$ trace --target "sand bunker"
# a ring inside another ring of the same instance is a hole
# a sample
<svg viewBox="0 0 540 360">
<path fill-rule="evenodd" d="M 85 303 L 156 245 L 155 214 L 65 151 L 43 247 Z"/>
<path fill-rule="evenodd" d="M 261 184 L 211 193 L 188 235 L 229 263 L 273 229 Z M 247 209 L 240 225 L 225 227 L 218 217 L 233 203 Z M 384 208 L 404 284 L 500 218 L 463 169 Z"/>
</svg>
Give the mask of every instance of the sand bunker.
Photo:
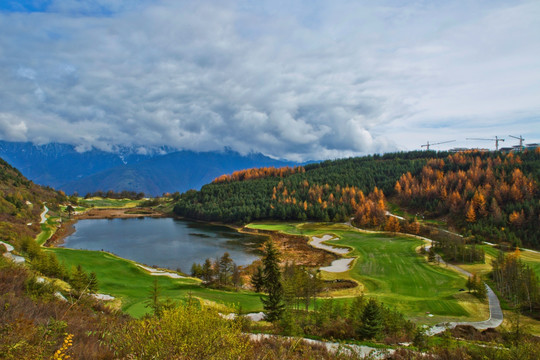
<svg viewBox="0 0 540 360">
<path fill-rule="evenodd" d="M 323 242 L 333 240 L 338 240 L 338 238 L 331 235 L 325 235 L 320 238 L 315 236 L 312 236 L 312 240 L 309 244 L 314 247 L 320 249 L 328 251 L 337 254 L 342 255 L 346 254 L 351 250 L 347 248 L 336 247 L 324 244 L 323 243 Z"/>
</svg>

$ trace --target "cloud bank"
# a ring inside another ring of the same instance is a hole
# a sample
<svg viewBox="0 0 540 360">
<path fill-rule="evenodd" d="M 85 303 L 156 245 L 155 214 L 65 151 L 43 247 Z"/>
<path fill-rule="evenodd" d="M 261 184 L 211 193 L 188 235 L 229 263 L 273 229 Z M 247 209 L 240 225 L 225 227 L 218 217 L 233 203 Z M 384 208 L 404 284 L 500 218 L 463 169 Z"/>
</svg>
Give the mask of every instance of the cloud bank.
<svg viewBox="0 0 540 360">
<path fill-rule="evenodd" d="M 294 160 L 334 158 L 370 153 L 421 148 L 422 143 L 460 139 L 449 146 L 478 145 L 464 142 L 464 137 L 522 135 L 529 141 L 540 140 L 540 3 L 536 1 L 419 2 L 387 1 L 311 1 L 299 2 L 265 1 L 103 1 L 52 0 L 23 5 L 3 5 L 0 11 L 0 140 L 71 143 L 82 149 L 93 147 L 110 151 L 117 146 L 132 146 L 138 149 L 163 146 L 200 151 L 231 149 L 244 153 L 253 152 Z M 493 147 L 489 142 L 478 146 Z"/>
</svg>

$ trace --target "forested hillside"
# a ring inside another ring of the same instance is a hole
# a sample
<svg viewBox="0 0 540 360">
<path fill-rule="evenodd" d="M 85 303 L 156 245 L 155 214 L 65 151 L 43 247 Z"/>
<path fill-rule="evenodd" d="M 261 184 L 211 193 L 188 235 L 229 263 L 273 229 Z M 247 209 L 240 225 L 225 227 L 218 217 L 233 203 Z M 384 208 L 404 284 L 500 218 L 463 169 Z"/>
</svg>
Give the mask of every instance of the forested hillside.
<svg viewBox="0 0 540 360">
<path fill-rule="evenodd" d="M 514 245 L 531 245 L 537 248 L 540 244 L 537 226 L 540 222 L 540 203 L 538 195 L 538 187 L 540 176 L 540 147 L 536 150 L 517 154 L 511 153 L 507 155 L 489 152 L 476 152 L 451 154 L 445 159 L 434 159 L 429 161 L 419 174 L 414 175 L 409 172 L 401 176 L 395 187 L 399 204 L 416 211 L 421 211 L 430 217 L 449 216 L 454 223 L 470 231 L 480 240 L 500 242 L 508 242 Z"/>
<path fill-rule="evenodd" d="M 346 220 L 355 210 L 357 203 L 377 186 L 384 192 L 392 192 L 395 183 L 403 173 L 410 171 L 417 174 L 431 156 L 444 156 L 433 152 L 416 152 L 412 153 L 392 154 L 380 156 L 376 155 L 359 158 L 352 158 L 307 165 L 295 171 L 250 170 L 218 178 L 212 183 L 204 186 L 200 191 L 189 191 L 183 194 L 174 211 L 179 215 L 203 220 L 233 222 L 247 222 L 261 219 L 304 220 L 308 219 L 328 221 L 333 220 L 339 221 Z"/>
<path fill-rule="evenodd" d="M 40 221 L 40 214 L 43 210 L 43 203 L 46 202 L 48 207 L 53 210 L 57 209 L 60 202 L 65 201 L 65 197 L 63 194 L 48 188 L 37 185 L 27 179 L 16 169 L 0 158 L 0 240 L 12 243 L 16 240 L 25 237 L 34 237 L 40 230 L 39 219 Z"/>
<path fill-rule="evenodd" d="M 189 191 L 183 194 L 173 210 L 179 215 L 204 220 L 244 223 L 266 219 L 336 221 L 345 221 L 354 216 L 357 224 L 364 226 L 395 229 L 395 225 L 387 223 L 386 210 L 386 198 L 390 198 L 401 206 L 426 218 L 441 218 L 463 231 L 470 231 L 481 239 L 496 242 L 508 242 L 538 247 L 540 241 L 533 225 L 539 222 L 540 210 L 538 187 L 540 176 L 540 152 L 536 150 L 517 154 L 506 154 L 490 152 L 464 152 L 460 153 L 434 152 L 413 152 L 378 155 L 324 162 L 297 168 L 248 170 L 217 178 L 213 183 L 206 185 L 199 191 Z"/>
</svg>

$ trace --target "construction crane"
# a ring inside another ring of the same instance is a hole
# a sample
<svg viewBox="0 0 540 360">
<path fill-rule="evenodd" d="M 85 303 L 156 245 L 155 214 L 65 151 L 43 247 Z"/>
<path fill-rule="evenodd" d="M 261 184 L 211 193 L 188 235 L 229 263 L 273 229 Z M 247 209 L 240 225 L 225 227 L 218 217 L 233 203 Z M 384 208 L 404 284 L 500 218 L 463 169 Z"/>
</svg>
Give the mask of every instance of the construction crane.
<svg viewBox="0 0 540 360">
<path fill-rule="evenodd" d="M 496 149 L 497 152 L 499 147 L 499 142 L 502 141 L 504 142 L 505 140 L 496 136 L 494 137 L 496 138 L 485 139 L 487 138 L 467 138 L 467 140 L 482 140 L 491 141 L 495 141 Z"/>
<path fill-rule="evenodd" d="M 426 147 L 426 150 L 429 150 L 430 148 L 430 146 L 438 145 L 452 142 L 457 141 L 455 140 L 452 140 L 448 141 L 441 142 L 435 143 L 431 143 L 431 145 L 429 141 L 426 142 L 428 143 L 420 146 L 422 147 Z"/>
<path fill-rule="evenodd" d="M 525 140 L 521 135 L 518 137 L 510 135 L 508 136 L 519 140 L 520 141 L 519 146 L 521 152 L 523 149 L 523 141 Z"/>
</svg>

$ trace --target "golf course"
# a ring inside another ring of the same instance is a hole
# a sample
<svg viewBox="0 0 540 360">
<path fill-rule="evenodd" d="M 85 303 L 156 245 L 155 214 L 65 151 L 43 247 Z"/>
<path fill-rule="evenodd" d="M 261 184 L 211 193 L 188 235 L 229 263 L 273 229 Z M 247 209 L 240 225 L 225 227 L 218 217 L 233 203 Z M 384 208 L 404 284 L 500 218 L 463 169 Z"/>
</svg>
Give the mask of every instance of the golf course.
<svg viewBox="0 0 540 360">
<path fill-rule="evenodd" d="M 362 294 L 375 298 L 390 307 L 402 312 L 410 319 L 420 323 L 431 324 L 447 321 L 473 321 L 484 320 L 490 315 L 486 304 L 464 290 L 466 280 L 465 276 L 445 265 L 428 262 L 426 256 L 419 254 L 418 249 L 425 242 L 421 239 L 406 235 L 364 231 L 342 223 L 258 222 L 245 225 L 248 230 L 262 230 L 306 237 L 306 241 L 325 236 L 332 241 L 322 241 L 329 246 L 341 248 L 342 258 L 352 259 L 349 266 L 338 272 L 327 272 L 321 263 L 321 275 L 323 280 L 351 280 L 357 283 L 357 287 L 323 292 L 320 298 L 332 298 L 339 302 L 349 302 L 355 297 Z M 226 291 L 205 288 L 199 279 L 176 274 L 172 276 L 152 274 L 133 261 L 102 251 L 79 250 L 53 247 L 45 249 L 52 252 L 69 268 L 81 264 L 86 271 L 96 273 L 99 283 L 99 292 L 116 298 L 110 304 L 133 316 L 139 317 L 149 312 L 148 302 L 150 290 L 157 278 L 160 296 L 173 301 L 185 301 L 192 297 L 226 311 L 240 310 L 244 313 L 257 312 L 263 309 L 259 294 L 248 290 Z M 95 207 L 134 207 L 138 202 L 129 202 L 97 199 L 87 201 L 85 205 Z M 524 252 L 524 260 L 536 270 L 540 269 L 539 253 Z M 42 225 L 48 229 L 38 236 L 40 243 L 49 236 L 56 219 L 50 218 Z M 490 265 L 486 263 L 464 266 L 467 270 L 482 273 L 488 272 Z M 488 261 L 496 255 L 497 250 L 485 244 Z"/>
<path fill-rule="evenodd" d="M 417 253 L 416 249 L 423 244 L 422 240 L 407 236 L 382 233 L 363 232 L 343 224 L 307 223 L 252 223 L 247 226 L 253 229 L 279 231 L 295 235 L 320 236 L 327 234 L 339 238 L 328 243 L 329 245 L 347 247 L 352 250 L 343 257 L 356 257 L 350 269 L 342 273 L 328 273 L 323 271 L 323 279 L 351 279 L 359 283 L 359 288 L 344 290 L 331 295 L 347 301 L 347 297 L 354 295 L 361 291 L 367 295 L 375 297 L 384 303 L 403 312 L 410 318 L 423 323 L 429 323 L 459 319 L 475 320 L 489 318 L 487 306 L 471 295 L 461 290 L 465 287 L 466 277 L 453 270 L 440 265 L 428 263 L 425 257 Z"/>
</svg>

